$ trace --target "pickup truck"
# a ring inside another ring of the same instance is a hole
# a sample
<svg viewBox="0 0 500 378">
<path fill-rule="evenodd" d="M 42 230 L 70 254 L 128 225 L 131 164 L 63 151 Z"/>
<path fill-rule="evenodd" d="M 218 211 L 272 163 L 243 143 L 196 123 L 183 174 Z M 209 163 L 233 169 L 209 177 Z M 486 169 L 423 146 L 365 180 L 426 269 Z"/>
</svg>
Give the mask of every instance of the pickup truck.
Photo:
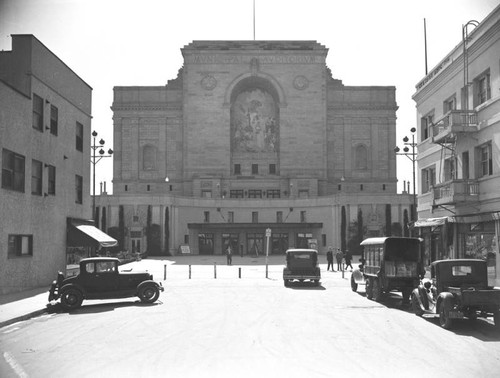
<svg viewBox="0 0 500 378">
<path fill-rule="evenodd" d="M 431 263 L 431 280 L 424 281 L 411 293 L 411 302 L 413 310 L 418 317 L 424 314 L 438 314 L 441 327 L 448 329 L 452 328 L 453 322 L 457 319 L 462 319 L 466 318 L 474 320 L 478 317 L 493 317 L 495 328 L 500 329 L 500 290 L 488 285 L 487 262 L 479 259 L 452 259 L 450 260 L 442 260 Z"/>
<path fill-rule="evenodd" d="M 297 280 L 301 282 L 308 280 L 318 286 L 320 285 L 321 273 L 318 264 L 318 252 L 313 249 L 288 249 L 286 252 L 286 265 L 283 270 L 284 287 L 287 287 L 292 281 Z"/>
<path fill-rule="evenodd" d="M 120 260 L 116 258 L 100 257 L 96 258 L 85 258 L 80 261 L 80 271 L 78 275 L 71 277 L 65 277 L 60 271 L 57 276 L 57 279 L 53 281 L 49 291 L 49 302 L 60 299 L 62 307 L 67 310 L 73 310 L 81 306 L 84 299 L 103 299 L 132 297 L 137 296 L 144 303 L 154 303 L 159 297 L 160 291 L 164 290 L 162 285 L 153 281 L 153 276 L 146 272 L 119 272 L 119 264 Z"/>
</svg>

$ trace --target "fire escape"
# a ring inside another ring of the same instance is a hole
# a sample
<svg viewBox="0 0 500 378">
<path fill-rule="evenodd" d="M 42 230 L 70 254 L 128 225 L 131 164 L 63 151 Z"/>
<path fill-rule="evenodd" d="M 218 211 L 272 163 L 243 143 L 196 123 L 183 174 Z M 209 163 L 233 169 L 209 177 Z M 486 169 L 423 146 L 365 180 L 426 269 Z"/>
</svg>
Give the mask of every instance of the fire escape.
<svg viewBox="0 0 500 378">
<path fill-rule="evenodd" d="M 444 170 L 444 182 L 435 185 L 433 189 L 432 206 L 432 210 L 441 207 L 453 213 L 456 206 L 467 204 L 473 204 L 478 201 L 479 187 L 478 180 L 469 178 L 468 161 L 462 161 L 462 166 L 467 165 L 466 169 L 462 169 L 462 179 L 457 179 L 457 143 L 464 138 L 474 138 L 479 129 L 478 122 L 477 112 L 473 110 L 469 110 L 469 87 L 472 83 L 469 82 L 468 73 L 468 57 L 467 44 L 469 41 L 468 26 L 477 26 L 477 21 L 469 21 L 462 29 L 463 44 L 464 74 L 464 91 L 462 107 L 465 110 L 450 110 L 440 118 L 436 120 L 432 127 L 432 142 L 441 146 L 440 173 Z M 441 173 L 438 177 L 442 177 Z"/>
</svg>

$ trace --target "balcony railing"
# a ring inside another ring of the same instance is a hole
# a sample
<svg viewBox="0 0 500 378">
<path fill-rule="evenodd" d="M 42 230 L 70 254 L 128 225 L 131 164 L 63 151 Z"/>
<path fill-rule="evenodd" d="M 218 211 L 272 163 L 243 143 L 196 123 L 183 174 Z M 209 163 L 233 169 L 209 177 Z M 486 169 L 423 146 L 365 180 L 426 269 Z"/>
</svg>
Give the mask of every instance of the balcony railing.
<svg viewBox="0 0 500 378">
<path fill-rule="evenodd" d="M 478 128 L 477 114 L 475 111 L 451 110 L 436 121 L 432 128 L 433 142 L 436 143 L 441 143 L 458 133 L 470 133 L 477 132 Z"/>
<path fill-rule="evenodd" d="M 437 184 L 433 189 L 433 205 L 448 205 L 455 204 L 459 202 L 473 202 L 478 200 L 479 190 L 479 184 L 477 180 L 455 180 L 441 184 Z"/>
</svg>

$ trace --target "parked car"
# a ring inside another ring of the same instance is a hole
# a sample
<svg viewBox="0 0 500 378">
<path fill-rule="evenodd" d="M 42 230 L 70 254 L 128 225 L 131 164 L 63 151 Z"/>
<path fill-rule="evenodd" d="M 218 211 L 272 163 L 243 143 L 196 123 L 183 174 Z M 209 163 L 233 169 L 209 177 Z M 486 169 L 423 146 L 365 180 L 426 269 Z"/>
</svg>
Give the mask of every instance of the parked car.
<svg viewBox="0 0 500 378">
<path fill-rule="evenodd" d="M 447 329 L 451 328 L 455 319 L 467 318 L 474 320 L 478 317 L 493 317 L 496 329 L 500 329 L 500 290 L 488 286 L 487 265 L 486 260 L 472 259 L 454 259 L 450 260 L 442 260 L 431 263 L 431 280 L 423 282 L 412 291 L 411 301 L 413 310 L 418 317 L 424 314 L 438 314 L 441 327 Z"/>
<path fill-rule="evenodd" d="M 422 254 L 420 250 L 422 239 L 418 238 L 400 237 L 378 237 L 365 239 L 360 245 L 364 248 L 360 261 L 361 263 L 358 268 L 354 270 L 351 276 L 351 289 L 357 292 L 358 284 L 366 284 L 366 298 L 380 301 L 383 294 L 394 290 L 402 292 L 403 302 L 409 301 L 410 295 L 413 289 L 419 282 L 425 273 L 423 262 Z"/>
<path fill-rule="evenodd" d="M 284 285 L 287 286 L 294 280 L 301 282 L 308 280 L 319 286 L 321 277 L 321 273 L 318 264 L 318 252 L 313 249 L 290 249 L 286 251 L 286 265 L 283 270 L 283 275 Z"/>
<path fill-rule="evenodd" d="M 153 276 L 146 272 L 119 272 L 119 259 L 108 257 L 99 257 L 95 258 L 88 258 L 80 260 L 80 271 L 78 275 L 65 278 L 63 274 L 59 272 L 57 278 L 52 284 L 49 293 L 49 302 L 60 299 L 62 307 L 67 310 L 72 310 L 80 307 L 84 299 L 99 299 L 122 298 L 138 296 L 142 303 L 154 303 L 159 297 L 160 291 L 164 290 L 163 286 L 159 283 L 153 281 Z"/>
</svg>

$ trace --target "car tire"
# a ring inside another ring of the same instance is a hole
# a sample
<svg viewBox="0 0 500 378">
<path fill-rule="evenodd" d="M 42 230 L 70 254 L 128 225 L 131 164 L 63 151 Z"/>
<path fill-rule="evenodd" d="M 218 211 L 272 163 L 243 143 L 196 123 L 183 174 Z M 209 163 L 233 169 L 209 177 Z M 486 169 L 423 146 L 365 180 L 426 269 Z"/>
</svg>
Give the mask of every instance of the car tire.
<svg viewBox="0 0 500 378">
<path fill-rule="evenodd" d="M 373 287 L 372 278 L 368 278 L 366 281 L 366 288 L 365 286 L 366 293 L 366 297 L 371 300 L 373 296 Z"/>
<path fill-rule="evenodd" d="M 139 288 L 138 293 L 139 299 L 144 303 L 153 303 L 158 299 L 160 294 L 159 290 L 157 286 L 152 284 L 148 284 L 143 286 Z"/>
<path fill-rule="evenodd" d="M 372 284 L 372 297 L 374 301 L 379 302 L 380 302 L 382 294 L 382 289 L 381 291 L 380 283 L 379 279 L 373 279 Z"/>
<path fill-rule="evenodd" d="M 353 292 L 356 292 L 358 287 L 358 285 L 355 280 L 354 277 L 354 275 L 351 275 L 351 288 Z"/>
<path fill-rule="evenodd" d="M 66 310 L 72 310 L 76 309 L 80 307 L 83 301 L 83 295 L 81 291 L 75 288 L 68 288 L 62 290 L 60 298 L 61 298 L 61 303 L 62 307 Z"/>
<path fill-rule="evenodd" d="M 411 296 L 411 302 L 412 308 L 416 316 L 422 317 L 424 313 L 424 311 L 422 310 L 417 297 L 416 294 L 413 293 Z"/>
<path fill-rule="evenodd" d="M 452 320 L 449 316 L 449 307 L 450 306 L 445 303 L 441 303 L 439 309 L 438 314 L 439 312 L 439 322 L 441 327 L 445 329 L 451 329 L 453 321 Z"/>
</svg>

